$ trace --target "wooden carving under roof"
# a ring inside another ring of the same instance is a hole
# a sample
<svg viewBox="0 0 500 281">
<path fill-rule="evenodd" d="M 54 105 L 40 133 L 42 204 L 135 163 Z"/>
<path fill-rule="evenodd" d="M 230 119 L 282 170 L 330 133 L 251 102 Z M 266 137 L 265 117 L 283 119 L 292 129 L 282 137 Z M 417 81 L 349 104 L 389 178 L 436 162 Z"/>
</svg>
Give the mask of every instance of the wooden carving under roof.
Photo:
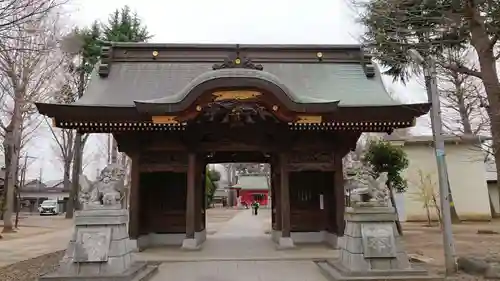
<svg viewBox="0 0 500 281">
<path fill-rule="evenodd" d="M 236 100 L 224 100 L 220 101 L 216 101 L 208 104 L 200 109 L 200 114 L 197 120 L 198 123 L 207 122 L 216 122 L 218 123 L 235 125 L 252 124 L 258 121 L 270 121 L 278 123 L 279 121 L 276 116 L 267 110 L 266 107 L 254 102 L 243 102 Z"/>
<path fill-rule="evenodd" d="M 236 52 L 228 57 L 229 58 L 226 58 L 224 62 L 220 64 L 214 64 L 212 67 L 213 70 L 216 70 L 230 68 L 244 68 L 258 70 L 263 70 L 263 66 L 260 64 L 254 64 L 249 58 L 243 57 L 240 54 L 240 49 L 239 45 L 236 45 Z"/>
</svg>

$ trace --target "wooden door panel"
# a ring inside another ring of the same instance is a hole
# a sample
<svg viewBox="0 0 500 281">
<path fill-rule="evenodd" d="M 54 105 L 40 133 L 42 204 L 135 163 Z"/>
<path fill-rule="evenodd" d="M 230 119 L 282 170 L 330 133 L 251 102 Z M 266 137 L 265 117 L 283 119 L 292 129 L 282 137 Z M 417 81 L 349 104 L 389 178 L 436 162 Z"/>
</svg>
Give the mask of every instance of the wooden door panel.
<svg viewBox="0 0 500 281">
<path fill-rule="evenodd" d="M 290 195 L 291 221 L 292 231 L 318 231 L 327 229 L 329 220 L 329 198 L 331 194 L 330 190 L 333 190 L 333 185 L 334 181 L 333 172 L 313 171 L 290 172 Z M 323 202 L 321 203 L 321 194 L 323 198 Z"/>
<path fill-rule="evenodd" d="M 141 193 L 141 225 L 142 233 L 185 233 L 186 193 L 186 188 L 187 182 L 186 173 L 166 172 L 154 172 L 152 173 L 141 173 L 140 191 Z"/>
</svg>

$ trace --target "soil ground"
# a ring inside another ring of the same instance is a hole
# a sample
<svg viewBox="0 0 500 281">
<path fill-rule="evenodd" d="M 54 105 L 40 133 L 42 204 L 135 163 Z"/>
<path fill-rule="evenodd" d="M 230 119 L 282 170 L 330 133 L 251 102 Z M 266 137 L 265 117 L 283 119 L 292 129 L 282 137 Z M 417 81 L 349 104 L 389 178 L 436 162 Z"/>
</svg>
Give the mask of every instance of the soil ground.
<svg viewBox="0 0 500 281">
<path fill-rule="evenodd" d="M 14 239 L 24 238 L 36 235 L 48 233 L 58 230 L 67 228 L 72 226 L 73 222 L 72 220 L 65 219 L 64 215 L 52 216 L 41 216 L 33 214 L 25 213 L 20 213 L 18 227 L 13 233 L 1 233 L 3 239 L 0 239 L 0 243 L 2 243 Z M 3 226 L 3 221 L 0 221 L 0 233 Z M 13 221 L 15 218 L 13 216 Z"/>
<path fill-rule="evenodd" d="M 39 275 L 56 270 L 59 260 L 63 257 L 64 251 L 58 251 L 29 259 L 6 266 L 0 268 L 0 281 L 36 281 Z M 0 243 L 8 243 L 14 239 L 30 239 L 40 234 L 55 232 L 71 227 L 74 221 L 65 219 L 64 216 L 49 216 L 27 215 L 20 215 L 19 224 L 19 229 L 14 233 L 2 233 L 3 239 L 0 239 Z M 236 215 L 240 210 L 230 209 L 215 208 L 207 210 L 207 232 L 215 233 L 217 229 Z M 3 221 L 0 224 L 0 232 L 3 225 Z"/>
<path fill-rule="evenodd" d="M 490 230 L 500 233 L 500 219 L 495 219 L 490 222 L 464 222 L 453 225 L 453 230 L 456 252 L 457 257 L 462 256 L 467 256 L 487 259 L 491 261 L 500 261 L 500 234 L 477 234 L 478 230 Z M 431 271 L 439 273 L 443 273 L 444 261 L 443 247 L 441 230 L 438 226 L 428 227 L 422 222 L 416 222 L 412 223 L 403 223 L 403 238 L 407 252 L 410 254 L 417 254 L 433 259 L 425 266 Z M 482 278 L 461 274 L 456 277 L 460 280 L 482 280 Z"/>
</svg>

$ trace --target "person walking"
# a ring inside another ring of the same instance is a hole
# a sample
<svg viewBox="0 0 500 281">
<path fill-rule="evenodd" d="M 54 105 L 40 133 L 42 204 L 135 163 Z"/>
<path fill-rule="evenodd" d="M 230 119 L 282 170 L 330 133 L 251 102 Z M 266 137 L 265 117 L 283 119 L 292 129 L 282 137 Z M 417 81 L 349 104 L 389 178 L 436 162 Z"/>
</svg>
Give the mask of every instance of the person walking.
<svg viewBox="0 0 500 281">
<path fill-rule="evenodd" d="M 254 201 L 254 203 L 252 205 L 254 213 L 254 215 L 258 215 L 258 210 L 260 206 L 259 202 L 258 201 Z"/>
</svg>

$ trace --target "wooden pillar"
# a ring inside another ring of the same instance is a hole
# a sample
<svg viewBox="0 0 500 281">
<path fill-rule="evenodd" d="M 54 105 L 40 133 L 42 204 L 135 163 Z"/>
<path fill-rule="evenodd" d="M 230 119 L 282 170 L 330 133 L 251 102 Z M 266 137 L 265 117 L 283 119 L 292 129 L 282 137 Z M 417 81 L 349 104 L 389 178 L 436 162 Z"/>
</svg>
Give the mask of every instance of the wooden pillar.
<svg viewBox="0 0 500 281">
<path fill-rule="evenodd" d="M 345 208 L 345 192 L 344 181 L 343 168 L 342 157 L 340 153 L 336 153 L 334 156 L 334 163 L 335 167 L 334 180 L 335 184 L 334 189 L 335 215 L 335 228 L 337 237 L 343 236 L 344 232 L 345 222 L 344 218 Z"/>
<path fill-rule="evenodd" d="M 201 183 L 201 197 L 202 203 L 201 201 L 202 207 L 202 218 L 201 216 L 202 222 L 202 230 L 206 229 L 206 210 L 208 206 L 207 207 L 206 192 L 206 179 L 205 175 L 206 171 L 206 162 L 203 162 L 203 167 L 205 170 L 203 171 Z"/>
<path fill-rule="evenodd" d="M 188 155 L 187 183 L 186 202 L 186 239 L 194 239 L 195 235 L 196 215 L 195 211 L 196 203 L 196 158 L 196 154 L 191 151 Z"/>
<path fill-rule="evenodd" d="M 273 188 L 272 201 L 273 206 L 274 204 L 275 215 L 274 213 L 275 221 L 275 226 L 276 226 L 275 230 L 281 230 L 282 228 L 282 217 L 281 205 L 282 207 L 281 200 L 281 192 L 280 169 L 279 161 L 275 161 L 273 164 L 276 166 L 272 166 L 272 170 L 271 179 Z"/>
<path fill-rule="evenodd" d="M 204 219 L 203 215 L 204 207 L 204 203 L 203 203 L 205 199 L 203 190 L 205 187 L 205 164 L 202 157 L 198 157 L 196 160 L 197 164 L 196 165 L 196 171 L 195 178 L 196 188 L 195 216 L 196 224 L 195 231 L 198 232 L 203 230 L 204 228 L 202 220 Z"/>
<path fill-rule="evenodd" d="M 140 193 L 140 168 L 139 170 L 140 153 L 135 153 L 131 155 L 132 162 L 131 169 L 131 181 L 129 197 L 129 227 L 128 231 L 130 239 L 138 239 L 140 232 Z"/>
<path fill-rule="evenodd" d="M 280 153 L 279 157 L 280 173 L 280 196 L 281 214 L 282 236 L 287 238 L 291 236 L 291 226 L 290 222 L 291 218 L 290 209 L 290 198 L 289 181 L 288 164 L 287 166 L 288 158 L 286 153 Z"/>
</svg>

